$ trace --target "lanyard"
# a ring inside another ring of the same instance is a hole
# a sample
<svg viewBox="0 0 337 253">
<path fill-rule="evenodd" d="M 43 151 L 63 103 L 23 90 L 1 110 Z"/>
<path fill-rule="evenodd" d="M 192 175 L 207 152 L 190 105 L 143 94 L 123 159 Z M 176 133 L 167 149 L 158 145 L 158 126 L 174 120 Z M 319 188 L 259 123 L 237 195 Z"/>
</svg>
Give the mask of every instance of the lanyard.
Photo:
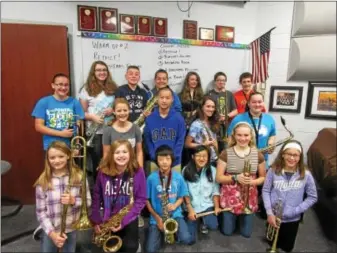
<svg viewBox="0 0 337 253">
<path fill-rule="evenodd" d="M 127 179 L 128 175 L 129 174 L 124 172 L 122 179 L 122 182 L 119 187 L 116 195 L 113 199 L 112 202 L 111 207 L 112 205 L 112 209 L 113 208 L 119 196 L 121 188 L 122 188 L 124 184 Z M 112 182 L 113 187 L 115 186 L 114 182 L 115 177 L 113 177 Z"/>
<path fill-rule="evenodd" d="M 258 147 L 259 135 L 259 131 L 261 127 L 262 117 L 262 113 L 260 114 L 259 119 L 258 127 L 257 129 L 253 118 L 253 117 L 250 112 L 248 112 L 249 116 L 250 119 L 253 125 L 253 126 L 255 133 L 256 143 L 256 147 Z"/>
<path fill-rule="evenodd" d="M 168 191 L 171 181 L 172 174 L 172 170 L 170 170 L 168 180 L 166 186 L 164 186 L 164 174 L 163 176 L 159 170 L 159 175 L 161 183 L 163 190 L 165 189 L 165 193 L 168 194 Z"/>
</svg>

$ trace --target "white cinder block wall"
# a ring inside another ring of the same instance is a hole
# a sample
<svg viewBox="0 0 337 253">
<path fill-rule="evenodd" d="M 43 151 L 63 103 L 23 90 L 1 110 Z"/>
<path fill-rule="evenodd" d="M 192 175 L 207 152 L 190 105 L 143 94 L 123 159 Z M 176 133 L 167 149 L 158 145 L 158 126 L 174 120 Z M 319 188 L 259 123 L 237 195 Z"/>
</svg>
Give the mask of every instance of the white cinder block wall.
<svg viewBox="0 0 337 253">
<path fill-rule="evenodd" d="M 295 138 L 301 142 L 304 148 L 305 156 L 308 149 L 320 130 L 326 127 L 335 128 L 336 126 L 336 121 L 313 120 L 304 118 L 305 112 L 308 87 L 308 82 L 287 82 L 287 71 L 289 55 L 292 21 L 294 2 L 259 2 L 256 29 L 257 27 L 257 36 L 267 31 L 272 27 L 276 26 L 277 28 L 272 31 L 271 42 L 271 49 L 269 69 L 269 78 L 267 82 L 266 99 L 266 105 L 269 109 L 269 104 L 270 86 L 303 86 L 303 93 L 301 109 L 301 113 L 271 113 L 275 118 L 277 126 L 277 139 L 279 140 L 288 136 L 288 134 L 280 122 L 280 114 L 284 117 L 289 128 L 293 131 Z M 279 147 L 271 156 L 271 161 L 275 159 Z"/>
</svg>

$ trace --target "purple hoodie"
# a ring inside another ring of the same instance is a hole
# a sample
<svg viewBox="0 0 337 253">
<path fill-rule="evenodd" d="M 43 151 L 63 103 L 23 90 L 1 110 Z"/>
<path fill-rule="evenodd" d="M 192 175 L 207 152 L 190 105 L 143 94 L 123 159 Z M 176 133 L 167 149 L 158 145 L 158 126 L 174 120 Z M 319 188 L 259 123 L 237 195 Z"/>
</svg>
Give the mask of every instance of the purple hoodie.
<svg viewBox="0 0 337 253">
<path fill-rule="evenodd" d="M 96 183 L 94 187 L 92 202 L 92 210 L 91 219 L 94 224 L 100 224 L 110 219 L 114 215 L 120 211 L 123 207 L 129 204 L 130 200 L 130 194 L 129 183 L 128 179 L 122 185 L 123 178 L 125 178 L 124 173 L 115 177 L 109 176 L 99 171 L 97 176 Z M 135 173 L 133 181 L 134 203 L 132 208 L 128 214 L 124 217 L 122 221 L 121 226 L 123 228 L 139 216 L 146 203 L 146 181 L 144 172 L 143 168 L 139 168 L 137 172 Z M 100 202 L 103 202 L 104 211 L 103 218 L 101 217 L 100 210 Z M 119 188 L 119 195 L 117 192 Z M 114 199 L 118 196 L 117 200 Z"/>
<path fill-rule="evenodd" d="M 282 222 L 293 222 L 299 220 L 301 216 L 301 214 L 314 205 L 317 200 L 317 192 L 315 183 L 311 173 L 307 170 L 305 173 L 305 177 L 301 180 L 299 179 L 300 175 L 298 171 L 288 180 L 286 176 L 283 171 L 280 175 L 276 175 L 273 169 L 269 169 L 266 176 L 262 191 L 262 195 L 264 203 L 265 208 L 268 215 L 275 215 L 272 209 L 276 204 L 280 199 L 283 205 L 283 214 L 281 218 Z M 305 192 L 307 194 L 306 198 L 303 200 Z"/>
</svg>

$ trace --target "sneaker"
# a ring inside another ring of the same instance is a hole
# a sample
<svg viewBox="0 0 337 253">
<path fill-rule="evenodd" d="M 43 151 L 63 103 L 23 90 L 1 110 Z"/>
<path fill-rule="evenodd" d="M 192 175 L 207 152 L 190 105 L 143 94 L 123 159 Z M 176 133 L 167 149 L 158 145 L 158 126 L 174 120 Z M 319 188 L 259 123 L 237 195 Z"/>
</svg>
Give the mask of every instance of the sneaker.
<svg viewBox="0 0 337 253">
<path fill-rule="evenodd" d="M 138 227 L 140 228 L 144 227 L 144 220 L 142 216 L 139 216 L 138 219 Z"/>
<path fill-rule="evenodd" d="M 206 225 L 202 224 L 200 227 L 200 232 L 203 234 L 208 234 L 208 229 Z"/>
<path fill-rule="evenodd" d="M 139 246 L 136 253 L 138 253 L 142 252 L 142 249 L 141 244 L 139 239 Z"/>
<path fill-rule="evenodd" d="M 35 241 L 39 241 L 41 240 L 42 232 L 43 230 L 41 226 L 38 226 L 33 233 L 33 238 Z"/>
</svg>

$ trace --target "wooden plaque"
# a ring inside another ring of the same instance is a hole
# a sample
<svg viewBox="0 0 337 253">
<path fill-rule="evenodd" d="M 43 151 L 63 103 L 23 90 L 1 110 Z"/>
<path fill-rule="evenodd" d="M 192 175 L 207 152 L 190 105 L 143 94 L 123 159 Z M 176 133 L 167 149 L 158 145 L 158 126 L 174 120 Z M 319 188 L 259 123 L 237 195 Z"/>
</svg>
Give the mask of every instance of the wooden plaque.
<svg viewBox="0 0 337 253">
<path fill-rule="evenodd" d="M 216 41 L 223 42 L 234 43 L 235 31 L 234 27 L 224 26 L 216 26 L 216 34 L 215 39 Z"/>
<path fill-rule="evenodd" d="M 104 8 L 100 7 L 99 10 L 99 31 L 101 32 L 118 33 L 118 10 L 114 8 Z"/>
<path fill-rule="evenodd" d="M 98 30 L 97 19 L 97 8 L 92 6 L 88 6 L 78 5 L 78 30 L 81 31 L 96 31 Z"/>
<path fill-rule="evenodd" d="M 185 20 L 183 22 L 183 38 L 186 39 L 190 39 L 197 40 L 197 21 Z"/>
<path fill-rule="evenodd" d="M 163 18 L 155 17 L 153 19 L 153 32 L 154 36 L 161 37 L 166 37 L 168 36 L 167 31 L 167 18 Z"/>
<path fill-rule="evenodd" d="M 134 34 L 136 33 L 136 29 L 135 16 L 126 14 L 120 14 L 120 33 L 123 34 Z"/>
<path fill-rule="evenodd" d="M 137 16 L 137 34 L 150 36 L 152 33 L 152 18 L 148 16 Z"/>
</svg>

